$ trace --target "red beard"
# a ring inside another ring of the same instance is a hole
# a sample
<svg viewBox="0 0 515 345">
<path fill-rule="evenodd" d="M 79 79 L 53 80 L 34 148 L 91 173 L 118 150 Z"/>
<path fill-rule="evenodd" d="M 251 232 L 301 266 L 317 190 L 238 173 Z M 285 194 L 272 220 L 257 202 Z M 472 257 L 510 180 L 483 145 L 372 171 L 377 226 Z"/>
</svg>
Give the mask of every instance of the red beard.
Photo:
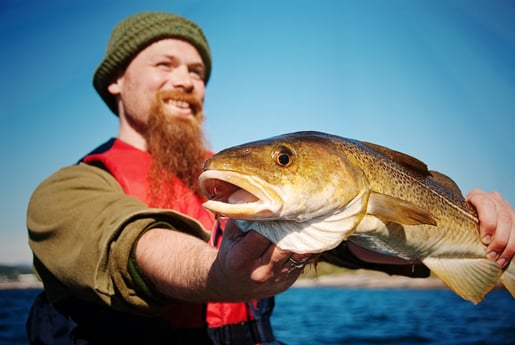
<svg viewBox="0 0 515 345">
<path fill-rule="evenodd" d="M 207 150 L 202 128 L 203 121 L 202 102 L 193 95 L 179 91 L 159 92 L 152 107 L 145 134 L 148 150 L 152 157 L 152 164 L 149 176 L 149 194 L 150 206 L 157 207 L 172 207 L 174 198 L 173 180 L 176 176 L 199 197 L 203 199 L 198 183 L 198 178 L 202 170 L 202 164 L 206 158 Z M 162 104 L 168 99 L 181 100 L 190 103 L 194 116 L 185 117 L 171 116 Z"/>
</svg>

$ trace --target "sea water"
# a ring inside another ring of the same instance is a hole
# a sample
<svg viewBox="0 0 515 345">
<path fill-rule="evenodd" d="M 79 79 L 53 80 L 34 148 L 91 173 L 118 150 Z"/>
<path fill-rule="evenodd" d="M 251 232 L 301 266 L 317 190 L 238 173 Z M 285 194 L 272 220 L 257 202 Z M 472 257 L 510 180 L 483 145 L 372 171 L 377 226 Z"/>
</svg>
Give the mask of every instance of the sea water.
<svg viewBox="0 0 515 345">
<path fill-rule="evenodd" d="M 418 344 L 450 344 L 477 345 L 482 344 L 515 345 L 515 301 L 506 290 L 493 290 L 484 301 L 476 305 L 462 299 L 448 289 L 423 290 L 403 289 L 359 289 L 337 288 L 293 288 L 279 295 L 276 299 L 276 306 L 273 322 L 276 335 L 280 340 L 288 344 L 344 344 L 361 345 L 384 344 L 409 345 Z"/>
<path fill-rule="evenodd" d="M 300 288 L 294 287 L 277 296 L 275 309 L 272 320 L 277 339 L 290 345 L 337 344 L 368 345 L 379 344 L 412 345 L 416 344 L 515 345 L 515 301 L 507 291 L 501 289 L 492 291 L 482 303 L 475 305 L 462 299 L 449 290 L 443 289 L 429 290 L 387 289 L 311 288 Z M 0 290 L 0 345 L 26 345 L 25 321 L 27 313 L 34 298 L 40 291 L 36 289 L 27 290 Z"/>
</svg>

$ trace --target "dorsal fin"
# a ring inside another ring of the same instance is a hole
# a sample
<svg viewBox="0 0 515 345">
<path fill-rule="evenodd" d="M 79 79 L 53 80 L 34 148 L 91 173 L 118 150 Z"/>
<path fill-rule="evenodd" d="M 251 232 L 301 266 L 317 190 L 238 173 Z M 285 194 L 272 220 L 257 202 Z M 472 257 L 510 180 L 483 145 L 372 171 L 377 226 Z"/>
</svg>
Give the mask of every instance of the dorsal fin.
<svg viewBox="0 0 515 345">
<path fill-rule="evenodd" d="M 453 193 L 463 198 L 463 195 L 458 185 L 452 179 L 445 175 L 437 171 L 430 171 L 430 175 L 429 177 L 439 184 L 448 189 Z"/>
<path fill-rule="evenodd" d="M 477 216 L 477 212 L 474 206 L 467 202 L 460 189 L 456 182 L 447 176 L 439 172 L 435 171 L 430 171 L 430 175 L 428 176 L 426 181 L 430 180 L 440 186 L 439 192 L 447 198 L 448 198 L 457 204 L 473 216 Z M 435 189 L 435 186 L 431 187 Z"/>
<path fill-rule="evenodd" d="M 389 148 L 383 146 L 368 142 L 361 142 L 366 146 L 371 149 L 378 152 L 413 172 L 416 177 L 423 179 L 430 175 L 427 165 L 423 162 L 416 158 L 401 152 L 393 150 Z"/>
</svg>

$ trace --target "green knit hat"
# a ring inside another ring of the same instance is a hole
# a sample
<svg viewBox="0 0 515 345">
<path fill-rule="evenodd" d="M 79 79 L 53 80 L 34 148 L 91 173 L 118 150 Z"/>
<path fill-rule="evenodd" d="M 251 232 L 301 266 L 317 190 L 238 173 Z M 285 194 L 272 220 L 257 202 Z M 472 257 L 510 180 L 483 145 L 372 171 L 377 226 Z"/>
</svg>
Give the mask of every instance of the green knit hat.
<svg viewBox="0 0 515 345">
<path fill-rule="evenodd" d="M 93 83 L 96 90 L 113 113 L 117 114 L 117 106 L 115 97 L 107 89 L 108 85 L 113 82 L 139 52 L 154 42 L 164 38 L 179 38 L 191 43 L 199 52 L 205 66 L 205 81 L 207 85 L 211 70 L 211 56 L 207 40 L 202 31 L 196 24 L 185 18 L 174 14 L 159 12 L 143 12 L 124 19 L 114 29 L 111 35 L 104 58 L 94 74 Z"/>
</svg>

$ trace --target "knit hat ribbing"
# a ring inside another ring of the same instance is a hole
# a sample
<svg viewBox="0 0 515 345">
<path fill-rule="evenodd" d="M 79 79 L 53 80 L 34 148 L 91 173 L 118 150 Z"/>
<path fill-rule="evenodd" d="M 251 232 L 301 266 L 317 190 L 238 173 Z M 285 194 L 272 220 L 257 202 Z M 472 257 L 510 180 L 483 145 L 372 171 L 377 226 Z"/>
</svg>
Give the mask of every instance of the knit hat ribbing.
<svg viewBox="0 0 515 345">
<path fill-rule="evenodd" d="M 174 14 L 159 12 L 143 12 L 124 19 L 113 29 L 104 58 L 94 74 L 93 83 L 96 90 L 113 113 L 117 114 L 117 106 L 115 98 L 107 89 L 108 85 L 123 71 L 134 57 L 142 50 L 154 42 L 164 38 L 178 38 L 187 41 L 197 49 L 205 66 L 205 83 L 208 82 L 211 70 L 211 56 L 207 40 L 202 31 L 196 24 L 185 18 Z"/>
</svg>

